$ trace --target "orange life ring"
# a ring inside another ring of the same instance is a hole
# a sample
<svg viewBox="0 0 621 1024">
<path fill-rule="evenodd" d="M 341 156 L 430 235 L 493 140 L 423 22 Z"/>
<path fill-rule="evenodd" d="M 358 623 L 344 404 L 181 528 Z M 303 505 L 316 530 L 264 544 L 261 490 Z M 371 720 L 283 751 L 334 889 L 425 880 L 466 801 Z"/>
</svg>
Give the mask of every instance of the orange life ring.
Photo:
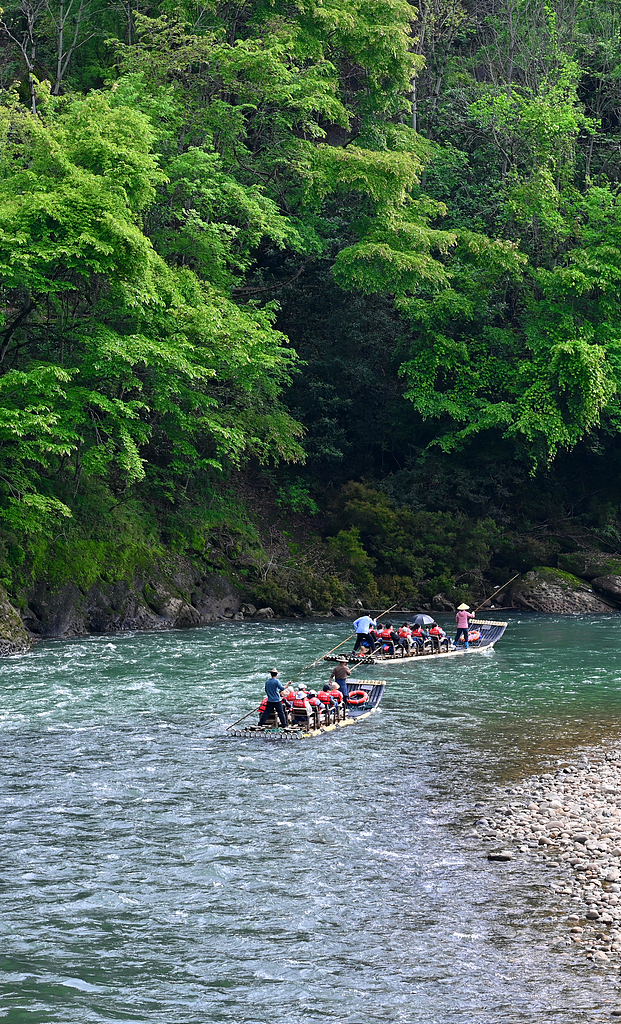
<svg viewBox="0 0 621 1024">
<path fill-rule="evenodd" d="M 353 690 L 348 694 L 347 701 L 350 705 L 359 706 L 367 702 L 368 696 L 367 691 L 359 690 Z"/>
</svg>

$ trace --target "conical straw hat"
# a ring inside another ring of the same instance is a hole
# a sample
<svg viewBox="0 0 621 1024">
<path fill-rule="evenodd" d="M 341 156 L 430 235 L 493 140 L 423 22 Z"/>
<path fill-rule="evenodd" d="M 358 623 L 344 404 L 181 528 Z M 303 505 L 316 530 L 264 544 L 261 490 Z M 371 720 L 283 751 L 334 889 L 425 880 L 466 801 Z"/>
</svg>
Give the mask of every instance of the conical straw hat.
<svg viewBox="0 0 621 1024">
<path fill-rule="evenodd" d="M 469 610 L 469 605 L 463 603 L 458 606 L 458 610 Z"/>
</svg>

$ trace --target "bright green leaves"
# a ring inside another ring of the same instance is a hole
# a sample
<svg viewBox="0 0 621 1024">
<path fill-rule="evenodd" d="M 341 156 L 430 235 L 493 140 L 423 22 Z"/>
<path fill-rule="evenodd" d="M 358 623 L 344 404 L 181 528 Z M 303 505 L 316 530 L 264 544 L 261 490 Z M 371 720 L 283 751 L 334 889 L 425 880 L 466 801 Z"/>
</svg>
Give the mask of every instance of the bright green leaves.
<svg viewBox="0 0 621 1024">
<path fill-rule="evenodd" d="M 504 280 L 520 281 L 524 258 L 508 245 L 470 240 L 467 257 L 462 249 L 460 265 L 453 261 L 453 287 L 431 298 L 403 300 L 399 303 L 414 332 L 413 351 L 401 369 L 408 382 L 408 395 L 424 418 L 435 417 L 444 422 L 437 443 L 447 450 L 460 446 L 480 432 L 494 428 L 526 450 L 533 466 L 550 460 L 560 448 L 570 448 L 597 425 L 619 387 L 620 317 L 619 298 L 621 248 L 620 219 L 613 195 L 601 188 L 574 203 L 572 217 L 579 234 L 569 255 L 553 271 L 541 270 L 522 278 L 524 298 L 519 320 L 511 327 L 500 327 L 502 307 L 493 306 L 493 298 Z M 486 267 L 480 260 L 487 253 Z"/>
<path fill-rule="evenodd" d="M 5 288 L 27 288 L 49 294 L 78 288 L 78 281 L 89 281 L 93 275 L 109 275 L 140 299 L 153 294 L 154 251 L 136 224 L 136 211 L 155 197 L 155 184 L 162 179 L 154 158 L 142 149 L 149 146 L 152 136 L 147 119 L 135 111 L 112 110 L 103 97 L 95 95 L 86 100 L 72 102 L 62 118 L 51 112 L 44 120 L 10 105 L 0 187 L 0 274 Z"/>
<path fill-rule="evenodd" d="M 56 526 L 59 518 L 70 516 L 70 509 L 57 498 L 40 490 L 46 472 L 75 448 L 78 438 L 71 424 L 64 422 L 61 410 L 71 378 L 71 374 L 57 366 L 34 365 L 27 371 L 12 370 L 0 377 L 0 489 L 3 499 L 0 517 L 18 532 L 31 533 L 43 529 L 47 532 Z"/>
<path fill-rule="evenodd" d="M 404 94 L 409 91 L 412 75 L 417 62 L 411 51 L 410 25 L 413 15 L 411 5 L 401 0 L 300 0 L 299 5 L 303 13 L 302 25 L 315 38 L 319 37 L 327 55 L 335 64 L 342 63 L 352 69 L 352 74 L 346 77 L 341 87 L 343 97 L 353 103 L 362 117 L 376 120 L 381 111 L 393 116 L 407 108 Z"/>
<path fill-rule="evenodd" d="M 412 194 L 418 184 L 423 165 L 414 136 L 410 132 L 411 142 L 409 149 L 398 151 L 372 151 L 355 146 L 344 148 L 320 146 L 308 157 L 311 174 L 307 190 L 307 202 L 315 205 L 329 197 L 334 201 L 341 197 L 357 204 L 357 215 L 352 221 L 351 230 L 360 240 L 341 249 L 334 262 L 334 277 L 343 288 L 355 288 L 365 293 L 388 292 L 399 294 L 414 290 L 422 283 L 445 284 L 447 279 L 443 266 L 431 254 L 432 250 L 445 255 L 455 243 L 455 234 L 430 228 L 429 220 L 446 212 L 444 206 L 425 197 L 415 199 Z"/>
<path fill-rule="evenodd" d="M 287 243 L 294 247 L 298 244 L 297 232 L 280 213 L 275 203 L 264 195 L 258 185 L 244 186 L 222 170 L 220 157 L 208 147 L 191 147 L 187 151 L 172 158 L 166 165 L 167 181 L 165 192 L 167 201 L 157 204 L 147 222 L 151 237 L 158 250 L 169 262 L 194 269 L 200 277 L 224 288 L 230 287 L 251 264 L 257 246 L 266 239 L 281 249 Z"/>
<path fill-rule="evenodd" d="M 309 152 L 308 158 L 312 174 L 307 189 L 307 201 L 313 204 L 331 194 L 359 193 L 372 199 L 380 210 L 387 211 L 392 208 L 402 206 L 408 198 L 410 192 L 418 183 L 423 166 L 422 160 L 414 147 L 404 152 L 367 150 L 354 146 L 346 148 L 326 146 L 320 146 Z"/>
<path fill-rule="evenodd" d="M 365 242 L 347 248 L 340 253 L 335 262 L 334 272 L 337 282 L 346 287 L 354 287 L 366 294 L 389 290 L 399 294 L 415 290 L 424 282 L 430 284 L 442 284 L 446 282 L 446 273 L 442 265 L 427 253 L 398 250 L 385 243 L 379 242 Z"/>
<path fill-rule="evenodd" d="M 93 93 L 85 100 L 49 101 L 42 118 L 23 111 L 10 98 L 4 108 L 5 143 L 0 181 L 0 277 L 3 285 L 0 324 L 0 391 L 4 401 L 0 427 L 0 495 L 11 524 L 30 530 L 42 529 L 58 515 L 68 515 L 81 481 L 92 476 L 104 481 L 114 495 L 124 494 L 145 477 L 145 463 L 154 457 L 170 483 L 167 493 L 174 499 L 176 480 L 238 463 L 251 454 L 262 460 L 300 459 L 299 428 L 282 407 L 278 397 L 293 368 L 294 357 L 273 325 L 274 310 L 238 306 L 213 286 L 227 286 L 248 265 L 252 248 L 267 236 L 278 246 L 296 235 L 257 186 L 245 188 L 224 172 L 214 152 L 192 149 L 170 160 L 170 177 L 164 176 L 151 149 L 156 135 L 146 115 Z M 153 233 L 161 255 L 144 232 L 141 220 L 164 188 L 169 196 L 167 211 L 158 215 Z M 63 501 L 55 498 L 47 477 L 64 486 Z"/>
<path fill-rule="evenodd" d="M 213 137 L 226 160 L 254 161 L 257 151 L 261 152 L 262 162 L 281 161 L 296 150 L 297 137 L 316 138 L 325 135 L 319 119 L 345 126 L 349 124 L 349 115 L 338 97 L 337 77 L 333 65 L 320 53 L 309 54 L 300 49 L 299 30 L 294 23 L 274 20 L 267 34 L 226 41 L 217 32 L 200 35 L 187 31 L 183 23 L 166 16 L 153 19 L 139 17 L 141 41 L 132 47 L 122 47 L 125 71 L 142 73 L 148 82 L 173 84 L 183 95 L 192 138 L 203 143 L 207 137 Z"/>
<path fill-rule="evenodd" d="M 502 91 L 489 92 L 470 106 L 470 113 L 494 138 L 507 170 L 547 168 L 558 176 L 565 169 L 572 168 L 577 137 L 581 130 L 593 131 L 594 122 L 586 117 L 576 97 L 580 71 L 574 62 L 566 61 L 561 69 L 557 69 L 548 81 L 541 82 L 536 92 L 518 86 Z"/>
</svg>

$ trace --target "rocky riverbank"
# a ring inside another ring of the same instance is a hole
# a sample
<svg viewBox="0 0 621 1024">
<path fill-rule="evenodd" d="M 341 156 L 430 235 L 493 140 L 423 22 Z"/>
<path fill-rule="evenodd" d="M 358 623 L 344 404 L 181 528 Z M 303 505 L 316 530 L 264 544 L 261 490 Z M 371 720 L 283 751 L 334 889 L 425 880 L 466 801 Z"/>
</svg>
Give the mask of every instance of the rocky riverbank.
<svg viewBox="0 0 621 1024">
<path fill-rule="evenodd" d="M 487 843 L 489 860 L 509 860 L 520 856 L 542 861 L 559 868 L 559 880 L 551 886 L 566 913 L 566 933 L 557 945 L 581 949 L 592 960 L 621 964 L 621 750 L 612 750 L 599 755 L 585 756 L 552 773 L 547 773 L 501 790 L 502 800 L 477 821 L 473 835 Z"/>
</svg>

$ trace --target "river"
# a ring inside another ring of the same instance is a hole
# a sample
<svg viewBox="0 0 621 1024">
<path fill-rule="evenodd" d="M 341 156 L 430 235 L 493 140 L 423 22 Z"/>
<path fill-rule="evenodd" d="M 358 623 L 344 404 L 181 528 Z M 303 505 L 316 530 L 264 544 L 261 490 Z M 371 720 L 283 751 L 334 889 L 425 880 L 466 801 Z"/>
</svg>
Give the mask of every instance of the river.
<svg viewBox="0 0 621 1024">
<path fill-rule="evenodd" d="M 608 1020 L 619 999 L 617 974 L 586 961 L 579 952 L 553 950 L 554 939 L 567 931 L 567 912 L 549 886 L 560 870 L 518 858 L 508 864 L 488 862 L 480 840 L 468 838 L 480 810 L 497 799 L 495 787 L 515 786 L 529 773 L 540 773 L 583 748 L 620 737 L 621 705 L 618 617 L 559 618 L 516 615 L 494 653 L 364 670 L 364 677 L 390 680 L 380 712 L 358 726 L 313 740 L 278 745 L 224 738 L 224 727 L 259 700 L 267 669 L 277 666 L 283 678 L 348 635 L 346 622 L 227 623 L 193 630 L 91 637 L 37 644 L 30 655 L 1 662 L 2 701 L 0 723 L 3 823 L 0 935 L 0 1016 L 10 1024 L 100 1024 L 114 1021 L 172 1024 L 492 1024 L 543 1021 L 564 1024 Z M 321 669 L 306 674 L 310 683 L 328 675 Z"/>
</svg>

